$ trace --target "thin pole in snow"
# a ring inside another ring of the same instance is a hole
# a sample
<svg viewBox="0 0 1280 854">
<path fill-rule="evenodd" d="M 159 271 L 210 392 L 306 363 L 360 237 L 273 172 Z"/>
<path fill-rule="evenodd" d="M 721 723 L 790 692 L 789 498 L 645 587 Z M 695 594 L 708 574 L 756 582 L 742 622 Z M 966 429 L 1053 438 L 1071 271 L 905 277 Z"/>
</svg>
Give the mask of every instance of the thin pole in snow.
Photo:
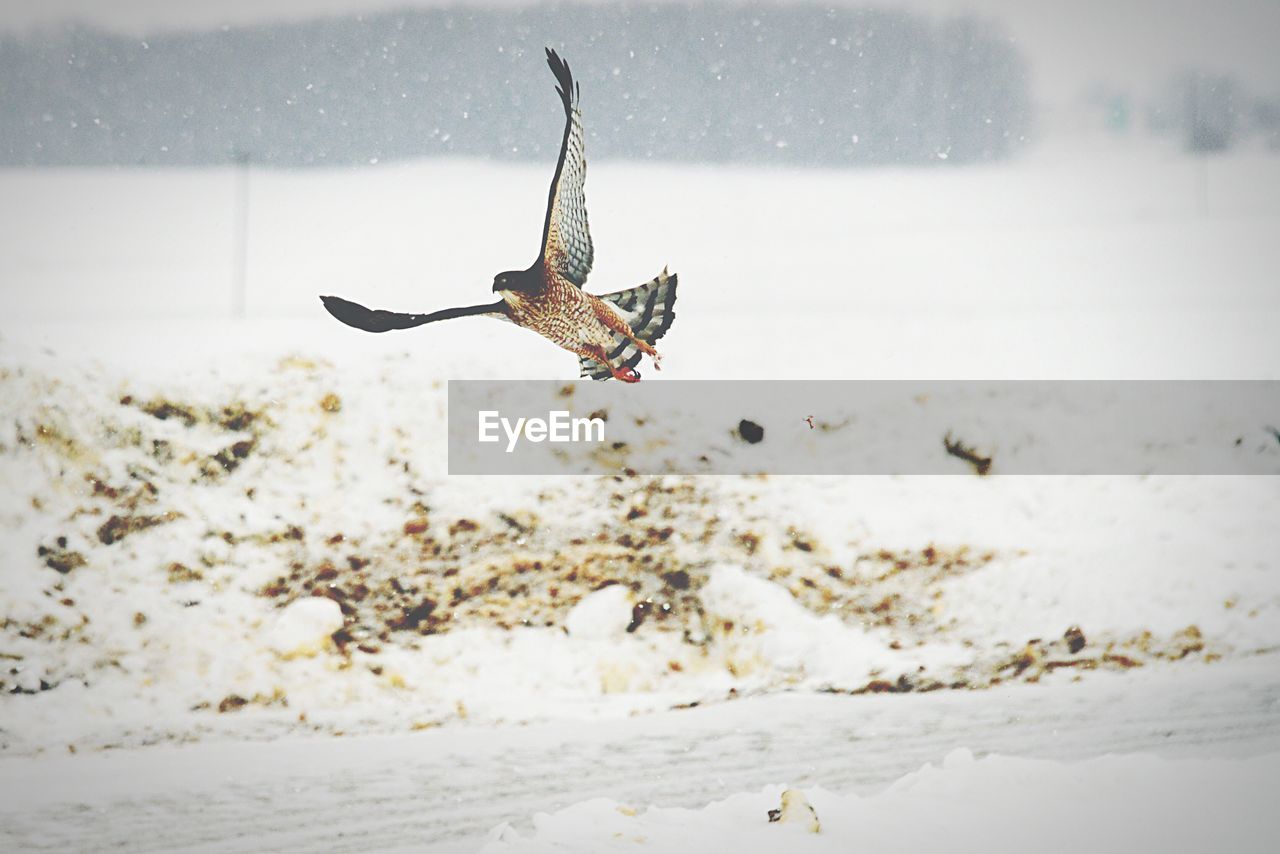
<svg viewBox="0 0 1280 854">
<path fill-rule="evenodd" d="M 1198 158 L 1199 162 L 1197 194 L 1199 212 L 1202 217 L 1207 217 L 1209 213 L 1209 158 L 1207 153 L 1201 153 Z"/>
<path fill-rule="evenodd" d="M 249 205 L 250 156 L 247 152 L 237 152 L 235 157 L 236 165 L 234 182 L 233 263 L 232 275 L 233 317 L 244 318 L 247 312 L 247 256 Z"/>
</svg>

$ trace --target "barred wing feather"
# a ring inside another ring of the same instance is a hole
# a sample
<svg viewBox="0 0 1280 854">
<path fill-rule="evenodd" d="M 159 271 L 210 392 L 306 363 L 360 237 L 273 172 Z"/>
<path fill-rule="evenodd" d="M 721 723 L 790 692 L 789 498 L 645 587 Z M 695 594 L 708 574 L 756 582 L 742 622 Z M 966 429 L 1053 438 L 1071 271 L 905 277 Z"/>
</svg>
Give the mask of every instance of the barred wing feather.
<svg viewBox="0 0 1280 854">
<path fill-rule="evenodd" d="M 594 254 L 588 222 L 584 191 L 586 168 L 583 131 L 579 103 L 579 91 L 568 66 L 553 50 L 547 48 L 547 61 L 559 84 L 557 90 L 565 107 L 566 123 L 559 160 L 550 190 L 543 237 L 542 262 L 547 270 L 580 287 L 585 284 L 592 267 Z"/>
</svg>

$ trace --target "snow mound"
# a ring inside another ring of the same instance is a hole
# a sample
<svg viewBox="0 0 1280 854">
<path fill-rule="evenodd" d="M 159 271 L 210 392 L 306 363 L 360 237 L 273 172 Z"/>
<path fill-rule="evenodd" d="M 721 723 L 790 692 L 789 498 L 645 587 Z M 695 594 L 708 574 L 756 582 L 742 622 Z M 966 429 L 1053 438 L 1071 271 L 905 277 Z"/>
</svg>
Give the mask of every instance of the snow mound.
<svg viewBox="0 0 1280 854">
<path fill-rule="evenodd" d="M 934 644 L 926 655 L 914 652 L 907 656 L 888 647 L 880 632 L 846 622 L 834 613 L 819 615 L 804 607 L 785 586 L 746 573 L 739 565 L 721 565 L 713 568 L 702 596 L 715 631 L 722 634 L 716 647 L 723 651 L 728 671 L 741 678 L 766 684 L 779 681 L 820 686 L 837 684 L 854 685 L 866 682 L 868 670 L 902 672 L 925 666 L 940 667 L 960 664 L 973 657 L 964 650 L 944 641 Z"/>
<path fill-rule="evenodd" d="M 0 348 L 0 396 L 11 409 L 0 423 L 0 482 L 16 485 L 0 499 L 0 650 L 0 752 L 125 745 L 235 733 L 413 731 L 447 725 L 620 716 L 778 691 L 866 694 L 986 689 L 1011 682 L 1067 681 L 1176 661 L 1182 666 L 1271 652 L 1280 646 L 1280 578 L 1269 537 L 1278 486 L 1271 478 L 649 478 L 486 479 L 446 476 L 444 387 L 422 381 L 398 356 L 328 361 L 284 352 L 261 340 L 266 357 L 244 355 L 174 377 L 127 375 L 23 347 Z"/>
<path fill-rule="evenodd" d="M 928 764 L 873 796 L 840 795 L 815 786 L 800 793 L 780 785 L 734 795 L 699 808 L 650 807 L 644 811 L 606 799 L 587 800 L 555 813 L 534 815 L 532 833 L 522 834 L 506 823 L 494 829 L 481 850 L 485 854 L 619 850 L 647 851 L 824 852 L 1053 852 L 1210 851 L 1271 851 L 1280 828 L 1280 816 L 1269 804 L 1271 787 L 1280 772 L 1280 754 L 1242 760 L 1168 760 L 1144 755 L 1108 756 L 1081 763 L 993 756 L 977 759 L 961 748 L 948 755 L 940 768 Z M 817 821 L 778 821 L 788 798 L 811 806 Z"/>
<path fill-rule="evenodd" d="M 343 627 L 344 619 L 338 603 L 327 598 L 311 597 L 293 601 L 282 610 L 268 638 L 268 647 L 283 657 L 314 656 L 324 650 L 330 642 L 332 634 Z"/>
<path fill-rule="evenodd" d="M 564 626 L 571 637 L 587 639 L 605 640 L 623 634 L 632 620 L 632 605 L 630 591 L 624 586 L 615 584 L 605 587 L 582 598 L 570 611 L 564 620 Z"/>
</svg>

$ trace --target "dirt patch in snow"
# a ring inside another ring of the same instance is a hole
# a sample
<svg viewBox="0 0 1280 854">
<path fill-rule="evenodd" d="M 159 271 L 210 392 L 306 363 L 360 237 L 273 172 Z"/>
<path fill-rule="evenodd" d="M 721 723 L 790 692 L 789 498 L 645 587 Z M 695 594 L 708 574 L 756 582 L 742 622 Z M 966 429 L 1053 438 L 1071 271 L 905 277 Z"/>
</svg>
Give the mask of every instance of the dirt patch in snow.
<svg viewBox="0 0 1280 854">
<path fill-rule="evenodd" d="M 787 518 L 757 506 L 750 490 L 725 490 L 715 478 L 615 476 L 577 479 L 473 512 L 451 498 L 421 448 L 444 428 L 438 390 L 425 390 L 390 416 L 361 405 L 361 387 L 337 385 L 324 364 L 285 359 L 251 387 L 215 383 L 196 395 L 113 387 L 98 376 L 53 378 L 17 368 L 0 376 L 0 393 L 14 404 L 13 417 L 0 427 L 0 464 L 16 488 L 6 504 L 16 542 L 4 582 L 10 609 L 0 616 L 0 692 L 37 693 L 69 680 L 88 686 L 127 673 L 149 692 L 194 607 L 228 615 L 208 623 L 231 635 L 207 637 L 210 659 L 250 647 L 270 615 L 302 597 L 325 597 L 337 603 L 344 620 L 320 653 L 336 673 L 364 672 L 401 691 L 406 682 L 387 662 L 389 655 L 431 651 L 436 638 L 475 629 L 564 634 L 567 617 L 588 595 L 613 585 L 628 591 L 620 633 L 653 643 L 643 649 L 693 702 L 783 688 L 861 693 L 967 689 L 1137 667 L 1154 661 L 1211 660 L 1222 652 L 1195 627 L 1158 636 L 1139 625 L 1127 634 L 1092 631 L 1084 613 L 1057 638 L 991 638 L 948 604 L 952 584 L 1035 556 L 971 543 L 940 543 L 903 550 L 865 541 L 832 543 L 808 531 L 804 518 Z M 208 677 L 192 710 L 233 712 L 249 705 L 284 708 L 289 702 L 279 685 L 242 690 Z M 626 676 L 639 665 L 605 664 L 594 691 L 653 684 Z M 724 580 L 710 603 L 708 587 L 725 565 L 743 573 Z M 768 478 L 744 480 L 766 492 Z"/>
</svg>

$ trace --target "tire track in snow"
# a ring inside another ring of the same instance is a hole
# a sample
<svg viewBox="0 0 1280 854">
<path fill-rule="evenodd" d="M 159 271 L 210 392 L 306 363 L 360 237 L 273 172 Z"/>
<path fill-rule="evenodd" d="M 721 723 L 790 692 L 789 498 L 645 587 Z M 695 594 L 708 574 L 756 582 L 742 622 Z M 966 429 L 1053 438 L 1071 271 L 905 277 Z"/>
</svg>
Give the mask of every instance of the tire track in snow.
<svg viewBox="0 0 1280 854">
<path fill-rule="evenodd" d="M 470 851 L 489 828 L 504 821 L 525 824 L 531 815 L 601 795 L 636 805 L 698 806 L 732 793 L 781 782 L 868 794 L 956 748 L 1067 761 L 1109 753 L 1150 752 L 1168 756 L 1237 756 L 1280 750 L 1280 675 L 1269 657 L 1231 664 L 1153 668 L 1149 672 L 1091 678 L 1079 683 L 1019 686 L 985 692 L 884 696 L 777 695 L 629 719 L 495 728 L 465 727 L 396 736 L 191 745 L 72 757 L 37 757 L 0 760 L 0 842 L 15 850 L 196 850 L 251 851 L 284 847 L 348 851 L 405 847 Z"/>
</svg>

